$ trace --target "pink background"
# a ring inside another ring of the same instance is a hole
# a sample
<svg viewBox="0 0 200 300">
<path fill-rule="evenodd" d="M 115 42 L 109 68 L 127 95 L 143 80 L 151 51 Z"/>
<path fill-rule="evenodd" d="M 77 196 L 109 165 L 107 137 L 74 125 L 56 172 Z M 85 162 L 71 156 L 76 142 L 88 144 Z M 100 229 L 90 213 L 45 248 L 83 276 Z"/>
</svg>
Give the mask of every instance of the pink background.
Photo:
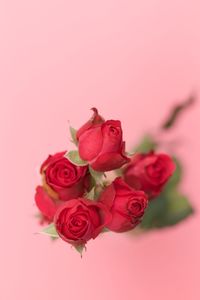
<svg viewBox="0 0 200 300">
<path fill-rule="evenodd" d="M 155 232 L 135 239 L 129 234 L 122 235 L 109 233 L 88 244 L 88 250 L 83 259 L 64 242 L 53 243 L 46 237 L 32 234 L 40 230 L 33 216 L 36 211 L 33 198 L 35 186 L 41 181 L 37 172 L 40 164 L 47 155 L 69 147 L 68 132 L 68 119 L 74 127 L 80 126 L 90 115 L 89 108 L 96 106 L 106 118 L 122 119 L 124 134 L 128 147 L 134 144 L 145 130 L 159 124 L 175 100 L 185 98 L 192 91 L 200 92 L 200 7 L 199 0 L 186 0 L 94 1 L 40 0 L 28 1 L 0 0 L 0 115 L 1 216 L 0 220 L 1 236 L 0 300 L 28 299 L 32 300 L 75 299 L 100 300 L 104 299 L 173 300 L 200 300 L 199 272 L 200 268 L 199 176 L 200 150 L 199 136 L 200 122 L 200 109 L 198 104 L 185 115 L 176 130 L 183 140 L 178 152 L 184 160 L 187 172 L 182 188 L 190 197 L 197 211 L 195 216 L 175 228 Z"/>
</svg>

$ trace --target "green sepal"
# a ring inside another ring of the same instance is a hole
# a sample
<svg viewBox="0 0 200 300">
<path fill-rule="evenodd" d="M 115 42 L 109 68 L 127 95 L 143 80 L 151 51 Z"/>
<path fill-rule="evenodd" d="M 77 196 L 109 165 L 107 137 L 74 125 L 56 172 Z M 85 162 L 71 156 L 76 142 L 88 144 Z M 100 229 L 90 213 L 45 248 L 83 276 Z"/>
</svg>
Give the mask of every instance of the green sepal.
<svg viewBox="0 0 200 300">
<path fill-rule="evenodd" d="M 89 192 L 85 194 L 85 198 L 86 198 L 90 200 L 95 200 L 95 186 L 93 187 L 92 188 Z"/>
<path fill-rule="evenodd" d="M 56 230 L 54 223 L 52 223 L 46 227 L 40 232 L 39 233 L 47 235 L 51 237 L 52 238 L 59 238 L 59 236 Z"/>
<path fill-rule="evenodd" d="M 71 162 L 75 165 L 80 166 L 84 166 L 88 165 L 88 162 L 85 161 L 81 159 L 78 151 L 77 150 L 73 150 L 68 152 L 63 156 L 65 157 Z"/>
<path fill-rule="evenodd" d="M 157 146 L 157 142 L 153 139 L 153 137 L 149 135 L 145 135 L 142 140 L 139 144 L 139 145 L 135 147 L 134 151 L 136 152 L 143 153 L 148 153 L 148 152 L 156 150 Z"/>
<path fill-rule="evenodd" d="M 77 130 L 70 126 L 69 128 L 72 141 L 71 139 L 71 141 L 77 146 L 78 144 L 77 135 L 76 137 L 77 131 Z"/>
<path fill-rule="evenodd" d="M 101 232 L 102 233 L 110 232 L 110 230 L 106 227 L 104 227 Z"/>
<path fill-rule="evenodd" d="M 126 156 L 131 157 L 135 154 L 135 151 L 131 151 L 133 152 L 125 152 Z"/>
<path fill-rule="evenodd" d="M 95 171 L 95 170 L 90 167 L 92 166 L 89 166 L 89 171 L 92 177 L 95 181 L 96 184 L 102 184 L 102 178 L 104 175 L 104 173 L 102 172 Z"/>
<path fill-rule="evenodd" d="M 103 190 L 103 186 L 99 185 L 94 185 L 90 190 L 89 192 L 84 195 L 85 198 L 93 201 L 99 200 L 98 199 L 101 194 Z"/>
<path fill-rule="evenodd" d="M 85 245 L 76 245 L 78 246 L 73 246 L 80 255 L 82 259 L 84 248 L 86 252 L 86 248 Z"/>
</svg>

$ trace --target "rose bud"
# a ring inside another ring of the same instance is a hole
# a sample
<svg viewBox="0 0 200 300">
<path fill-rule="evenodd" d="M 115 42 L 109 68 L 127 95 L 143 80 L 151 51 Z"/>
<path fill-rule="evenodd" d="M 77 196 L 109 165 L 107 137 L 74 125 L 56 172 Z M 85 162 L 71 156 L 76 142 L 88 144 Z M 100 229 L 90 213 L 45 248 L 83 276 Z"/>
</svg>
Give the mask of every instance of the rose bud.
<svg viewBox="0 0 200 300">
<path fill-rule="evenodd" d="M 129 162 L 129 158 L 125 154 L 125 144 L 122 139 L 122 135 L 121 122 L 112 120 L 107 121 L 103 121 L 102 117 L 99 116 L 96 109 L 92 120 L 78 130 L 77 135 L 78 142 L 79 152 L 81 158 L 89 163 L 94 170 L 103 172 L 113 170 L 119 168 L 126 163 Z"/>
<path fill-rule="evenodd" d="M 66 202 L 59 207 L 55 215 L 54 220 L 55 226 L 58 233 L 61 238 L 65 241 L 75 246 L 81 245 L 85 245 L 89 239 L 95 239 L 110 220 L 111 216 L 109 212 L 105 206 L 100 203 L 81 198 L 73 199 Z"/>
<path fill-rule="evenodd" d="M 53 220 L 55 213 L 57 209 L 58 205 L 45 191 L 42 186 L 38 186 L 36 189 L 35 200 L 35 202 L 42 215 L 42 217 L 41 224 L 42 222 L 42 221 L 46 221 L 47 223 L 51 223 Z"/>
<path fill-rule="evenodd" d="M 98 110 L 95 108 L 90 109 L 94 111 L 93 115 L 88 122 L 85 123 L 77 132 L 77 138 L 78 140 L 81 134 L 82 134 L 89 129 L 90 129 L 96 125 L 101 124 L 105 122 L 104 118 L 98 114 Z"/>
<path fill-rule="evenodd" d="M 151 199 L 159 194 L 166 183 L 175 170 L 175 165 L 172 159 L 168 155 L 164 154 L 158 154 L 151 152 L 147 154 L 138 154 L 133 156 L 132 160 L 124 170 L 124 180 L 131 186 L 136 189 L 142 190 L 146 192 Z"/>
<path fill-rule="evenodd" d="M 119 232 L 123 232 L 128 231 L 136 227 L 140 223 L 146 207 L 148 203 L 148 199 L 146 195 L 143 191 L 139 191 L 135 190 L 125 183 L 122 178 L 118 177 L 106 188 L 100 197 L 100 202 L 107 206 L 110 211 L 112 215 L 112 220 L 106 227 L 112 231 Z"/>
<path fill-rule="evenodd" d="M 61 200 L 66 201 L 73 198 L 82 196 L 88 187 L 89 183 L 89 177 L 88 168 L 86 167 L 77 166 L 70 162 L 64 155 L 67 151 L 64 151 L 48 157 L 46 161 L 42 164 L 41 168 L 41 172 L 43 180 L 43 187 L 52 198 L 56 200 Z"/>
</svg>

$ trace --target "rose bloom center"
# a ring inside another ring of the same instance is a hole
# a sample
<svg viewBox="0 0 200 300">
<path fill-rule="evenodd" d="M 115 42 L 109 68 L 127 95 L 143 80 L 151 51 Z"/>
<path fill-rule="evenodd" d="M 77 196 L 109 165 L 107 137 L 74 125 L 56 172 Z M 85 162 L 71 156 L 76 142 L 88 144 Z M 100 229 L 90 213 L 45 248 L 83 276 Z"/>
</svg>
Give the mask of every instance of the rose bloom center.
<svg viewBox="0 0 200 300">
<path fill-rule="evenodd" d="M 109 130 L 111 135 L 117 136 L 118 134 L 119 136 L 119 130 L 116 128 L 112 126 L 110 126 Z"/>
<path fill-rule="evenodd" d="M 138 199 L 134 199 L 130 201 L 129 201 L 127 209 L 128 209 L 128 211 L 130 214 L 131 215 L 135 217 L 136 217 L 140 216 L 143 211 L 141 203 L 139 203 Z"/>
</svg>

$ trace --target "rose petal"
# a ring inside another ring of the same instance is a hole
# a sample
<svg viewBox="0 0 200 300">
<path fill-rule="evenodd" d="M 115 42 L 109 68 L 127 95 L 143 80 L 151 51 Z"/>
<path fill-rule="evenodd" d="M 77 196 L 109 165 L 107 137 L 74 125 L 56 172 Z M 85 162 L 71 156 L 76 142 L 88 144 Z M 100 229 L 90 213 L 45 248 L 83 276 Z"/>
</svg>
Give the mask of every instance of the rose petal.
<svg viewBox="0 0 200 300">
<path fill-rule="evenodd" d="M 96 157 L 97 157 L 99 153 L 101 150 L 103 140 L 102 139 L 102 135 L 101 128 L 102 127 L 98 126 L 87 131 L 79 137 L 79 152 L 80 156 L 83 160 L 90 161 Z"/>
<path fill-rule="evenodd" d="M 35 202 L 37 206 L 43 215 L 49 219 L 49 220 L 53 220 L 53 218 L 55 214 L 57 207 L 57 206 L 55 203 L 48 195 L 41 186 L 36 187 Z"/>
<path fill-rule="evenodd" d="M 95 161 L 91 163 L 91 167 L 95 170 L 104 172 L 109 171 L 120 168 L 124 164 L 129 162 L 129 158 L 128 158 L 122 154 L 113 152 L 115 153 L 105 153 L 100 155 Z"/>
<path fill-rule="evenodd" d="M 136 222 L 132 222 L 134 221 L 130 218 L 126 217 L 118 212 L 116 211 L 112 211 L 112 220 L 107 226 L 111 231 L 118 232 L 125 232 L 133 229 L 137 224 Z"/>
<path fill-rule="evenodd" d="M 49 155 L 47 159 L 45 160 L 41 166 L 40 171 L 41 173 L 46 169 L 50 162 L 51 163 L 52 163 L 56 161 L 62 157 L 64 156 L 64 154 L 68 151 L 61 151 L 63 152 L 59 152 L 54 155 Z"/>
<path fill-rule="evenodd" d="M 112 207 L 113 203 L 116 193 L 115 188 L 114 190 L 114 186 L 115 185 L 111 184 L 109 186 L 105 188 L 105 189 L 100 196 L 100 197 L 99 201 L 105 205 L 110 209 Z"/>
<path fill-rule="evenodd" d="M 108 120 L 102 126 L 103 141 L 103 145 L 101 151 L 101 153 L 114 152 L 119 152 L 121 151 L 122 139 L 122 134 L 121 123 L 120 121 Z"/>
</svg>

